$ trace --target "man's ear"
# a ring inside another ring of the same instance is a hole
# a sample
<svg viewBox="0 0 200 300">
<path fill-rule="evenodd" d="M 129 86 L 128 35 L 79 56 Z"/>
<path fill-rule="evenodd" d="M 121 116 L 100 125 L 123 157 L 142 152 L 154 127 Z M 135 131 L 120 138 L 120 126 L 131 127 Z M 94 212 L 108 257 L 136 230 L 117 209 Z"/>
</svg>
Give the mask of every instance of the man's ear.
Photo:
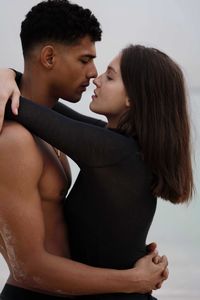
<svg viewBox="0 0 200 300">
<path fill-rule="evenodd" d="M 42 48 L 40 56 L 40 59 L 43 66 L 48 69 L 52 69 L 54 67 L 55 59 L 55 50 L 53 46 L 51 45 L 46 45 L 46 46 Z"/>
</svg>

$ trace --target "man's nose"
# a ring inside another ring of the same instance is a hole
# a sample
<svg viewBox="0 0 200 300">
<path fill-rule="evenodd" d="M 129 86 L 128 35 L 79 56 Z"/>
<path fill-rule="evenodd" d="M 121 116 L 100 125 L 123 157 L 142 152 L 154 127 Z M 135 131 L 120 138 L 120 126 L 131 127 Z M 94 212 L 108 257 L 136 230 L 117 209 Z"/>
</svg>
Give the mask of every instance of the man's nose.
<svg viewBox="0 0 200 300">
<path fill-rule="evenodd" d="M 94 63 L 93 62 L 90 66 L 90 67 L 87 74 L 88 79 L 95 78 L 96 78 L 98 74 L 97 71 L 96 67 Z"/>
</svg>

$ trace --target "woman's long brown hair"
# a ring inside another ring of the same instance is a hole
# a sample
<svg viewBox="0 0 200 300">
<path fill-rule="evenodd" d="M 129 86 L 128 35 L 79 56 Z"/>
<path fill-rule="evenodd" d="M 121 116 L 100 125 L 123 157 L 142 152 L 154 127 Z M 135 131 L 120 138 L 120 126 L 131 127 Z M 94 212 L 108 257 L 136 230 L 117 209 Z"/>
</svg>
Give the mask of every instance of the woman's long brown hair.
<svg viewBox="0 0 200 300">
<path fill-rule="evenodd" d="M 128 134 L 136 137 L 140 146 L 143 158 L 152 169 L 154 176 L 152 191 L 154 195 L 175 203 L 187 202 L 191 198 L 193 190 L 193 180 L 191 159 L 190 138 L 190 129 L 187 105 L 187 101 L 183 74 L 179 66 L 170 58 L 165 54 L 158 50 L 153 48 L 149 48 L 139 45 L 131 45 L 122 51 L 121 58 L 121 72 L 122 78 L 131 106 L 129 110 L 123 117 L 119 125 L 120 129 Z"/>
</svg>

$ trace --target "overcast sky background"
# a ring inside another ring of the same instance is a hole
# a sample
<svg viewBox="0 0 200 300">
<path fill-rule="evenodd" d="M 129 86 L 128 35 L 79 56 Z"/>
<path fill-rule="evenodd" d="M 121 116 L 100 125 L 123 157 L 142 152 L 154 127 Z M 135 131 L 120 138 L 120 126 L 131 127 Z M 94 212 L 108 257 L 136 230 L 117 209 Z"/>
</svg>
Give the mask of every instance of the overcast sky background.
<svg viewBox="0 0 200 300">
<path fill-rule="evenodd" d="M 200 299 L 199 279 L 200 275 L 200 226 L 199 215 L 200 209 L 199 190 L 200 136 L 200 57 L 200 0 L 125 0 L 121 1 L 115 0 L 78 0 L 74 2 L 92 10 L 102 25 L 103 33 L 103 41 L 97 44 L 97 57 L 96 62 L 99 72 L 103 71 L 108 63 L 118 52 L 122 48 L 130 43 L 137 43 L 155 47 L 161 49 L 177 61 L 183 69 L 189 90 L 191 114 L 193 133 L 194 168 L 195 174 L 196 194 L 190 207 L 172 205 L 160 200 L 154 222 L 147 241 L 157 240 L 160 251 L 167 254 L 170 262 L 170 278 L 163 288 L 156 293 L 160 300 L 188 299 L 193 300 Z M 23 72 L 23 60 L 19 35 L 21 22 L 30 8 L 41 1 L 35 0 L 0 0 L 0 67 L 13 67 Z M 83 97 L 82 102 L 72 107 L 85 113 L 89 114 L 88 105 L 93 88 L 92 84 Z M 7 270 L 2 260 L 0 264 L 0 290 L 7 275 Z M 78 170 L 73 163 L 73 171 L 75 176 Z"/>
</svg>

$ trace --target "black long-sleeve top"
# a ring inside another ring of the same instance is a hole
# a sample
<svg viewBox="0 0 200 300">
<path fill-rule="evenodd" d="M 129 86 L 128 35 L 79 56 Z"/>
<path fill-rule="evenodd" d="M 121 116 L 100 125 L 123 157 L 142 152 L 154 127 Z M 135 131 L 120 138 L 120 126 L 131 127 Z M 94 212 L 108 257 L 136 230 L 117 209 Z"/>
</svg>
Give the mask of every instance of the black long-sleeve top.
<svg viewBox="0 0 200 300">
<path fill-rule="evenodd" d="M 11 117 L 26 127 L 33 133 L 62 151 L 78 164 L 80 172 L 75 183 L 66 200 L 65 207 L 65 215 L 68 226 L 72 259 L 92 266 L 119 269 L 130 268 L 140 258 L 146 254 L 146 239 L 156 208 L 156 201 L 151 192 L 152 174 L 148 167 L 143 160 L 136 139 L 123 135 L 115 130 L 108 129 L 103 122 L 83 116 L 60 104 L 56 105 L 55 109 L 65 115 L 34 103 L 21 97 L 19 115 L 18 117 Z M 133 299 L 142 300 L 153 299 L 152 295 L 130 294 L 108 294 L 110 295 L 87 296 L 86 299 Z"/>
</svg>

